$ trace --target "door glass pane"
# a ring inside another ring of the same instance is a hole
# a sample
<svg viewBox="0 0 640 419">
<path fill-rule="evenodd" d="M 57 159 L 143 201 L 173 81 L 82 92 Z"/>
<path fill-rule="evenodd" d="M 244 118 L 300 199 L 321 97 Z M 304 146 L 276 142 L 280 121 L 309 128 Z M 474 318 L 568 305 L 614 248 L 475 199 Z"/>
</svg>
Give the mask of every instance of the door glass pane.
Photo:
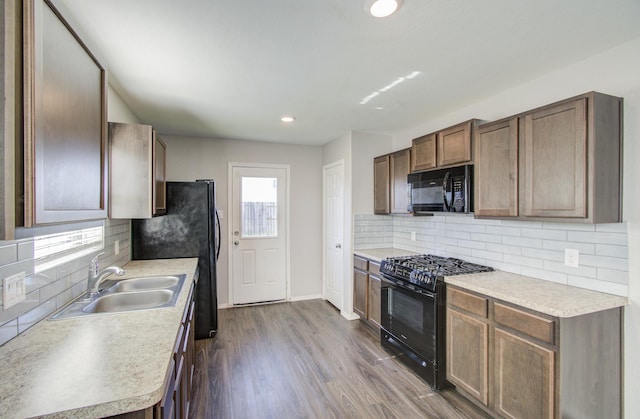
<svg viewBox="0 0 640 419">
<path fill-rule="evenodd" d="M 277 178 L 255 177 L 241 177 L 241 221 L 240 226 L 242 238 L 271 237 L 277 237 L 278 228 L 277 223 Z"/>
</svg>

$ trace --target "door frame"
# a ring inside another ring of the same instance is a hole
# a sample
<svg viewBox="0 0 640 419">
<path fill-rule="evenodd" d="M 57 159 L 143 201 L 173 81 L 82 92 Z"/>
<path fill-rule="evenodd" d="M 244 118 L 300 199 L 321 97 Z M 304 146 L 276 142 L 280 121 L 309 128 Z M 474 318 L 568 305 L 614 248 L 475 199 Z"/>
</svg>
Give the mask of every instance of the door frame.
<svg viewBox="0 0 640 419">
<path fill-rule="evenodd" d="M 235 168 L 276 169 L 283 169 L 285 173 L 285 224 L 284 228 L 285 232 L 285 265 L 286 301 L 291 301 L 290 260 L 290 240 L 291 236 L 290 231 L 290 165 L 254 163 L 228 162 L 228 174 L 227 203 L 228 210 L 227 225 L 227 248 L 229 249 L 228 256 L 228 299 L 230 307 L 234 305 L 233 281 L 233 238 L 232 234 L 233 228 L 233 170 Z"/>
<path fill-rule="evenodd" d="M 327 222 L 326 205 L 327 193 L 325 180 L 327 171 L 336 167 L 341 167 L 342 169 L 343 186 L 342 191 L 342 212 L 341 214 L 343 227 L 342 230 L 342 252 L 343 252 L 341 273 L 344 273 L 345 263 L 345 234 L 346 224 L 344 221 L 345 199 L 346 197 L 344 181 L 345 175 L 345 163 L 344 159 L 343 159 L 324 165 L 323 166 L 323 174 L 322 178 L 323 182 L 323 196 L 322 200 L 323 204 L 322 219 L 322 299 L 327 300 L 326 296 L 327 254 L 327 235 L 326 226 Z M 342 300 L 340 309 L 343 313 L 345 310 L 345 303 L 346 299 L 345 290 L 345 281 L 349 278 L 344 278 L 341 282 L 341 296 Z"/>
</svg>

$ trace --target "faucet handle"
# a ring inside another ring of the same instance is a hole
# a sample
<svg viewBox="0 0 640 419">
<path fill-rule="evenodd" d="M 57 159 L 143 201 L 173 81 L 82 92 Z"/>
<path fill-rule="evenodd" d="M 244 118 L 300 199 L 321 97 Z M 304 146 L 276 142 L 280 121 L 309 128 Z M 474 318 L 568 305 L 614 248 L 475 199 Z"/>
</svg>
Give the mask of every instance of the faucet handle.
<svg viewBox="0 0 640 419">
<path fill-rule="evenodd" d="M 97 275 L 99 272 L 99 257 L 105 254 L 104 252 L 101 252 L 94 256 L 91 260 L 89 269 L 93 275 Z"/>
</svg>

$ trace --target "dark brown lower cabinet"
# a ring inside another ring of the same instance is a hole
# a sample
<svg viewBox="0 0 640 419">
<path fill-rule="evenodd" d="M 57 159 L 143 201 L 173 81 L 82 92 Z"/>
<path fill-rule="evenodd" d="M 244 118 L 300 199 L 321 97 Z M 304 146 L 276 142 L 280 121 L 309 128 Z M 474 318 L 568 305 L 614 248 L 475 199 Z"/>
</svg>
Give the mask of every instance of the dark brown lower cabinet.
<svg viewBox="0 0 640 419">
<path fill-rule="evenodd" d="M 182 318 L 182 324 L 174 348 L 173 358 L 171 362 L 170 371 L 165 386 L 165 395 L 157 407 L 155 417 L 165 419 L 187 419 L 189 411 L 195 358 L 194 353 L 194 336 L 193 332 L 194 310 L 195 304 L 193 300 L 193 284 L 189 295 L 189 299 Z"/>
<path fill-rule="evenodd" d="M 488 404 L 488 348 L 489 328 L 487 322 L 472 317 L 450 308 L 447 311 L 447 362 L 446 366 L 448 379 L 457 386 L 486 405 Z"/>
<path fill-rule="evenodd" d="M 622 308 L 615 308 L 573 317 L 561 318 L 541 313 L 448 284 L 447 289 L 447 377 L 460 393 L 494 416 L 509 418 L 621 418 L 622 405 Z"/>
<path fill-rule="evenodd" d="M 381 292 L 380 263 L 376 261 L 367 259 L 359 256 L 354 256 L 354 282 L 353 311 L 357 314 L 370 325 L 380 329 L 381 313 Z"/>
<path fill-rule="evenodd" d="M 494 341 L 495 379 L 495 409 L 501 416 L 517 418 L 545 419 L 554 417 L 554 369 L 555 351 L 536 344 L 496 327 Z"/>
</svg>

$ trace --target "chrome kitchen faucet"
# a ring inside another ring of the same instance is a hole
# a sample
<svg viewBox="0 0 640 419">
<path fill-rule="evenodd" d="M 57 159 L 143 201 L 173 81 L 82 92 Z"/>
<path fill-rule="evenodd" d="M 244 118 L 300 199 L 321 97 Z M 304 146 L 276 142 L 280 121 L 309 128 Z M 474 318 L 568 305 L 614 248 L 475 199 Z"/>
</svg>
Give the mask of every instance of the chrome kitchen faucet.
<svg viewBox="0 0 640 419">
<path fill-rule="evenodd" d="M 120 267 L 114 266 L 110 266 L 99 272 L 99 257 L 105 254 L 102 252 L 97 255 L 91 260 L 88 272 L 87 294 L 87 298 L 92 299 L 99 294 L 98 285 L 108 276 L 113 273 L 119 276 L 125 275 L 126 271 Z"/>
</svg>

